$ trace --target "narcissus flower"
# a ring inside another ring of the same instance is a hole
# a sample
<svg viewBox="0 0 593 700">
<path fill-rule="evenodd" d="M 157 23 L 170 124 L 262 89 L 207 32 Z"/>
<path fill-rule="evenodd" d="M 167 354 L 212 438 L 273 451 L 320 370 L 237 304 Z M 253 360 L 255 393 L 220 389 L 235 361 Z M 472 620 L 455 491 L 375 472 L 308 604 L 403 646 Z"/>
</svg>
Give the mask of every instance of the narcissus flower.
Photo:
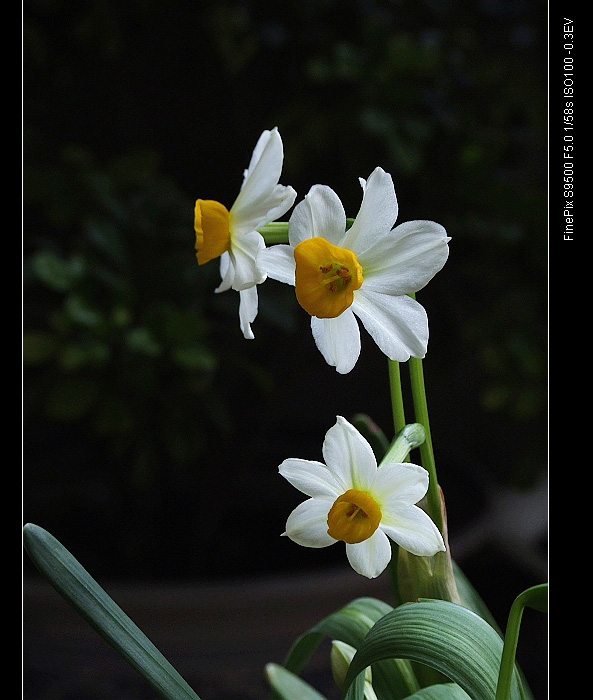
<svg viewBox="0 0 593 700">
<path fill-rule="evenodd" d="M 212 200 L 196 200 L 194 214 L 195 246 L 197 262 L 201 265 L 220 257 L 221 284 L 214 291 L 222 292 L 232 288 L 240 293 L 239 317 L 241 330 L 247 339 L 254 338 L 250 325 L 257 315 L 258 299 L 256 285 L 266 280 L 266 273 L 260 269 L 256 261 L 258 252 L 266 247 L 263 238 L 257 230 L 286 213 L 294 203 L 296 193 L 291 186 L 278 185 L 283 163 L 283 145 L 278 129 L 262 132 L 253 152 L 249 166 L 244 172 L 243 182 L 236 200 L 229 211 L 222 203 Z"/>
<path fill-rule="evenodd" d="M 328 430 L 323 445 L 324 463 L 295 458 L 285 460 L 279 467 L 280 474 L 299 490 L 310 497 L 294 509 L 288 518 L 284 534 L 296 543 L 306 547 L 323 548 L 341 540 L 346 543 L 346 554 L 354 570 L 369 578 L 375 578 L 386 568 L 391 558 L 390 539 L 407 551 L 418 556 L 431 556 L 445 549 L 443 539 L 437 527 L 426 513 L 416 505 L 427 493 L 429 482 L 428 472 L 421 466 L 409 463 L 384 463 L 378 468 L 372 448 L 363 436 L 343 417 L 338 416 L 335 425 Z"/>
<path fill-rule="evenodd" d="M 367 181 L 361 179 L 363 198 L 359 212 L 351 227 L 346 231 L 346 216 L 341 202 L 332 188 L 316 184 L 295 208 L 289 221 L 289 245 L 276 245 L 261 251 L 259 258 L 265 271 L 272 278 L 295 286 L 297 301 L 311 316 L 312 332 L 317 346 L 328 363 L 340 373 L 348 373 L 354 366 L 359 356 L 361 345 L 357 316 L 379 347 L 390 359 L 403 362 L 412 357 L 425 357 L 428 340 L 428 321 L 424 308 L 409 296 L 422 289 L 447 261 L 449 238 L 441 225 L 431 221 L 411 221 L 392 228 L 399 211 L 391 175 L 377 167 Z"/>
</svg>

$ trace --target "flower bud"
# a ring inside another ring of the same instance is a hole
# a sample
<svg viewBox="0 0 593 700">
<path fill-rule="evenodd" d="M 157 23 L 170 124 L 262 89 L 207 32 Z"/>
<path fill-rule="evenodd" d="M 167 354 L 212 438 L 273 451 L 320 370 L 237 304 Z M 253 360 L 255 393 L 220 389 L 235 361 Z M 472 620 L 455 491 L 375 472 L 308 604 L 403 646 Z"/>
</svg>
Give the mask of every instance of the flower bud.
<svg viewBox="0 0 593 700">
<path fill-rule="evenodd" d="M 419 423 L 412 423 L 404 426 L 390 447 L 381 461 L 381 463 L 392 462 L 403 462 L 406 458 L 412 449 L 419 447 L 425 440 L 426 435 L 424 427 Z"/>
<path fill-rule="evenodd" d="M 346 675 L 352 660 L 356 652 L 355 648 L 339 640 L 333 640 L 330 655 L 331 668 L 334 679 L 338 687 L 342 690 Z M 370 665 L 365 671 L 364 694 L 364 700 L 378 700 L 372 685 L 372 673 Z"/>
</svg>

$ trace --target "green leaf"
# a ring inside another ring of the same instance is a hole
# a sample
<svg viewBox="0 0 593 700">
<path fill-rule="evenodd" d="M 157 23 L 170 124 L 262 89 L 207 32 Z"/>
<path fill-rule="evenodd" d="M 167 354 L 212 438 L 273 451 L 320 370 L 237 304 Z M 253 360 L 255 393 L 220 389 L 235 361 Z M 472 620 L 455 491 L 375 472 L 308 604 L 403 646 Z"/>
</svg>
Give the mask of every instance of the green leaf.
<svg viewBox="0 0 593 700">
<path fill-rule="evenodd" d="M 56 254 L 50 251 L 40 251 L 35 253 L 31 261 L 31 266 L 37 277 L 50 287 L 57 291 L 66 291 L 72 287 L 74 283 L 80 279 L 84 272 L 85 268 L 84 260 L 79 256 L 74 256 L 69 260 L 65 260 Z"/>
<path fill-rule="evenodd" d="M 29 523 L 24 526 L 23 537 L 26 551 L 39 570 L 46 576 L 57 591 L 130 665 L 138 671 L 165 700 L 201 700 L 198 696 L 145 635 L 117 605 L 61 543 L 43 528 Z"/>
<path fill-rule="evenodd" d="M 452 566 L 459 595 L 463 606 L 473 611 L 485 620 L 491 627 L 497 631 L 502 638 L 503 634 L 494 617 L 481 597 L 455 561 L 452 561 Z"/>
<path fill-rule="evenodd" d="M 298 698 L 300 700 L 326 700 L 326 698 L 298 676 L 279 665 L 271 663 L 266 665 L 265 670 L 266 677 L 273 693 L 274 700 L 294 700 Z"/>
<path fill-rule="evenodd" d="M 284 663 L 287 669 L 298 674 L 324 638 L 328 637 L 333 640 L 340 640 L 358 649 L 374 624 L 392 610 L 391 606 L 377 599 L 364 597 L 356 599 L 334 613 L 321 620 L 295 641 Z M 392 658 L 372 665 L 373 685 L 379 700 L 401 700 L 420 688 L 409 661 L 399 658 Z"/>
<path fill-rule="evenodd" d="M 102 314 L 97 310 L 91 307 L 87 301 L 81 296 L 77 294 L 72 294 L 65 300 L 64 307 L 67 314 L 74 322 L 86 327 L 93 328 L 102 323 L 103 319 Z"/>
<path fill-rule="evenodd" d="M 446 683 L 444 684 L 437 684 L 422 689 L 410 696 L 407 700 L 472 700 L 462 688 L 456 684 L 452 683 Z"/>
<path fill-rule="evenodd" d="M 547 612 L 547 604 L 548 584 L 541 584 L 525 590 L 516 598 L 511 607 L 506 630 L 496 692 L 496 700 L 509 700 L 512 696 L 512 677 L 515 666 L 515 657 L 523 611 L 526 606 L 531 607 L 542 612 Z"/>
<path fill-rule="evenodd" d="M 211 372 L 217 368 L 217 359 L 213 353 L 207 348 L 197 344 L 176 348 L 172 353 L 173 360 L 179 365 L 188 370 L 194 371 Z"/>
<path fill-rule="evenodd" d="M 518 597 L 521 602 L 524 606 L 529 607 L 544 613 L 548 611 L 548 584 L 544 583 L 529 588 L 522 592 Z"/>
<path fill-rule="evenodd" d="M 150 357 L 156 357 L 160 355 L 162 351 L 161 346 L 154 338 L 150 330 L 144 327 L 136 327 L 128 331 L 125 337 L 125 345 L 130 351 Z"/>
<path fill-rule="evenodd" d="M 503 633 L 483 600 L 457 564 L 452 560 L 453 570 L 459 595 L 461 600 L 461 604 L 474 612 L 484 619 L 494 629 L 498 632 L 501 638 L 504 637 Z M 521 677 L 524 700 L 532 700 L 532 694 L 528 684 L 521 670 L 517 665 L 517 669 Z M 537 602 L 541 596 L 541 590 L 535 593 L 533 604 L 530 606 L 535 608 Z M 541 589 L 538 585 L 535 589 Z"/>
<path fill-rule="evenodd" d="M 474 700 L 494 700 L 502 652 L 503 643 L 497 632 L 478 615 L 459 605 L 441 600 L 425 600 L 420 602 L 401 605 L 387 614 L 371 629 L 355 655 L 347 675 L 344 686 L 346 690 L 357 675 L 362 673 L 367 666 L 388 658 L 410 659 L 434 668 L 459 685 Z M 513 672 L 511 699 L 520 700 L 518 675 Z M 348 698 L 362 700 L 362 695 L 349 693 Z"/>
<path fill-rule="evenodd" d="M 23 334 L 22 343 L 23 361 L 28 364 L 40 364 L 50 359 L 57 349 L 57 342 L 52 336 L 46 333 L 38 331 L 31 331 Z"/>
</svg>

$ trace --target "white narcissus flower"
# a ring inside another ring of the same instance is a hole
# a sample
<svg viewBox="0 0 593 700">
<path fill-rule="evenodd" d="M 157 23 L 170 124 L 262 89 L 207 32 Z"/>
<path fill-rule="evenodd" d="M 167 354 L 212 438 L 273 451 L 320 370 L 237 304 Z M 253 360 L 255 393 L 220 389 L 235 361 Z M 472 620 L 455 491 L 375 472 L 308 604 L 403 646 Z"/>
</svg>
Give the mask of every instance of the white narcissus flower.
<svg viewBox="0 0 593 700">
<path fill-rule="evenodd" d="M 363 198 L 360 209 L 352 226 L 346 231 L 346 216 L 341 202 L 332 188 L 316 184 L 295 208 L 289 220 L 289 245 L 276 245 L 261 251 L 259 258 L 269 277 L 295 286 L 298 303 L 311 315 L 311 325 L 315 343 L 328 363 L 340 373 L 348 373 L 354 366 L 360 353 L 361 343 L 357 316 L 379 347 L 390 359 L 403 362 L 411 357 L 424 358 L 428 341 L 428 321 L 424 308 L 409 295 L 421 290 L 444 265 L 447 259 L 449 238 L 441 225 L 431 221 L 410 221 L 392 228 L 399 212 L 392 177 L 380 168 L 376 168 L 366 182 L 362 178 Z"/>
<path fill-rule="evenodd" d="M 283 164 L 283 145 L 278 129 L 263 131 L 253 152 L 249 166 L 244 172 L 243 182 L 238 195 L 230 210 L 217 201 L 198 199 L 195 204 L 194 219 L 196 259 L 200 265 L 219 257 L 222 281 L 215 291 L 222 292 L 232 288 L 240 293 L 239 315 L 240 326 L 245 338 L 253 339 L 251 325 L 257 315 L 258 305 L 257 285 L 266 280 L 266 274 L 257 264 L 257 253 L 265 248 L 264 239 L 257 230 L 286 213 L 294 203 L 297 194 L 292 187 L 278 184 Z"/>
<path fill-rule="evenodd" d="M 384 463 L 378 468 L 372 448 L 363 436 L 343 417 L 338 416 L 335 425 L 328 430 L 323 445 L 324 463 L 295 458 L 285 460 L 279 467 L 280 474 L 299 490 L 310 497 L 294 509 L 287 519 L 285 535 L 301 546 L 316 548 L 329 546 L 340 540 L 345 542 L 347 558 L 355 571 L 369 578 L 375 578 L 385 570 L 391 558 L 390 538 L 404 549 L 417 556 L 432 556 L 445 548 L 442 536 L 430 517 L 416 505 L 427 493 L 430 475 L 423 467 L 410 463 Z"/>
</svg>

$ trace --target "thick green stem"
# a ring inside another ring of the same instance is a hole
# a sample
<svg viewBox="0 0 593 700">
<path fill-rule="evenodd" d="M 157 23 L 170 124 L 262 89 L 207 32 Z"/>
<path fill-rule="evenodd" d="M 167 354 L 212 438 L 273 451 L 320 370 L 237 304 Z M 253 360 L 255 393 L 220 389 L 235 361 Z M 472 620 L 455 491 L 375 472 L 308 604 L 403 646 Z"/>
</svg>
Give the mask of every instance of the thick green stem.
<svg viewBox="0 0 593 700">
<path fill-rule="evenodd" d="M 433 448 L 431 437 L 423 371 L 422 360 L 411 357 L 409 361 L 409 367 L 413 402 L 416 422 L 420 423 L 425 431 L 425 441 L 419 446 L 422 465 L 429 473 L 429 488 L 427 494 L 427 505 L 429 514 L 441 532 L 443 527 L 441 507 Z"/>
</svg>

